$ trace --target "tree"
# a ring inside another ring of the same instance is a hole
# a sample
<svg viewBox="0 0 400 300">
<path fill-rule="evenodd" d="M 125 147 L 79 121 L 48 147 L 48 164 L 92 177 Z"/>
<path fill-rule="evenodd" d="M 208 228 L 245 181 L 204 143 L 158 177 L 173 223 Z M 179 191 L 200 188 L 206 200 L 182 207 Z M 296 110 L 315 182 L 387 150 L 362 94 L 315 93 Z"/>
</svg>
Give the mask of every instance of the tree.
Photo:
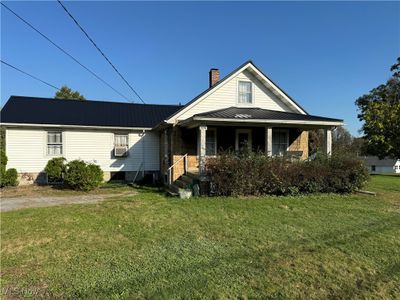
<svg viewBox="0 0 400 300">
<path fill-rule="evenodd" d="M 56 92 L 55 97 L 57 99 L 69 99 L 82 100 L 86 100 L 84 96 L 82 95 L 77 91 L 72 91 L 72 89 L 65 85 L 63 85 L 60 89 L 60 90 Z"/>
<path fill-rule="evenodd" d="M 342 126 L 338 126 L 335 130 L 332 131 L 332 153 L 345 153 L 349 155 L 354 155 L 358 156 L 363 154 L 363 139 L 353 137 L 349 131 Z M 322 151 L 324 140 L 324 135 L 323 130 L 320 129 L 316 130 L 309 130 L 309 146 L 310 154 L 313 154 L 319 151 Z"/>
<path fill-rule="evenodd" d="M 334 153 L 340 151 L 348 151 L 352 144 L 353 138 L 349 131 L 343 127 L 342 126 L 338 126 L 335 130 L 332 131 L 332 150 Z"/>
<path fill-rule="evenodd" d="M 377 156 L 381 159 L 385 157 L 400 158 L 400 70 L 400 56 L 396 64 L 391 67 L 392 76 L 387 82 L 373 89 L 367 94 L 360 97 L 355 101 L 360 111 L 358 115 L 359 120 L 363 122 L 362 130 L 364 134 L 364 138 L 366 142 L 366 150 L 369 154 Z"/>
</svg>

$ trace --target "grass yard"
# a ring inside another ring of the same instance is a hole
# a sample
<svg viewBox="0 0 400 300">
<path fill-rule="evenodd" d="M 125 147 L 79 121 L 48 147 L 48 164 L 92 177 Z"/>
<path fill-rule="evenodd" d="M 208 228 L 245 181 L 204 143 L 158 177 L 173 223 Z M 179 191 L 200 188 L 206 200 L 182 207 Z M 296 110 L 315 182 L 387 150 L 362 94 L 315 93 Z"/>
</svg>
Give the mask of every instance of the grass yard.
<svg viewBox="0 0 400 300">
<path fill-rule="evenodd" d="M 295 197 L 235 198 L 205 198 L 182 200 L 166 197 L 155 189 L 145 188 L 138 190 L 138 195 L 87 205 L 70 205 L 20 210 L 1 214 L 1 270 L 2 292 L 7 297 L 110 298 L 114 299 L 151 298 L 196 298 L 345 299 L 400 299 L 400 176 L 373 176 L 367 189 L 378 193 L 376 197 L 361 194 L 349 195 L 319 195 Z"/>
</svg>

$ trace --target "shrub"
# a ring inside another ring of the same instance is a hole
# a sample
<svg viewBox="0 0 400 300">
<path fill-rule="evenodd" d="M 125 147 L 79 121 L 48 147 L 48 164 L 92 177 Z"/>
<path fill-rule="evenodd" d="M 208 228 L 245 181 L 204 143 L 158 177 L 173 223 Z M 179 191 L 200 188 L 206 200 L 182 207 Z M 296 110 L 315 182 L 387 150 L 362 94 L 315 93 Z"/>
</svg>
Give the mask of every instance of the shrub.
<svg viewBox="0 0 400 300">
<path fill-rule="evenodd" d="M 4 167 L 2 166 L 0 166 L 0 187 L 4 187 L 6 184 L 5 185 L 6 181 L 6 177 L 5 179 L 6 173 L 6 171 Z"/>
<path fill-rule="evenodd" d="M 18 174 L 16 169 L 12 168 L 6 170 L 6 165 L 8 160 L 6 155 L 4 149 L 0 149 L 0 187 L 11 186 L 17 186 L 19 182 L 18 181 Z"/>
<path fill-rule="evenodd" d="M 100 167 L 94 164 L 88 164 L 81 160 L 75 160 L 70 162 L 66 166 L 66 172 L 64 177 L 64 181 L 67 185 L 73 189 L 78 190 L 88 191 L 93 189 L 99 186 L 103 179 L 103 173 Z"/>
<path fill-rule="evenodd" d="M 229 153 L 208 160 L 206 165 L 213 192 L 217 195 L 264 195 L 268 194 L 279 195 L 292 195 L 302 193 L 330 192 L 339 193 L 348 193 L 361 188 L 368 178 L 368 173 L 362 162 L 355 158 L 337 155 L 330 158 L 321 156 L 312 161 L 291 161 L 285 158 L 272 158 L 268 157 L 263 154 L 250 154 L 246 156 L 239 156 Z"/>
<path fill-rule="evenodd" d="M 6 182 L 5 178 L 6 174 L 6 168 L 7 160 L 8 160 L 6 155 L 4 149 L 0 149 L 0 187 L 2 187 L 6 185 L 5 182 Z"/>
<path fill-rule="evenodd" d="M 7 157 L 4 149 L 0 149 L 0 166 L 4 167 L 5 168 L 7 164 L 8 160 L 8 158 Z"/>
<path fill-rule="evenodd" d="M 5 181 L 5 186 L 17 186 L 19 182 L 18 181 L 18 174 L 16 169 L 14 168 L 9 168 L 5 173 L 4 179 Z"/>
<path fill-rule="evenodd" d="M 49 160 L 46 165 L 45 170 L 46 173 L 48 178 L 48 182 L 51 183 L 61 182 L 63 181 L 63 177 L 65 173 L 66 169 L 66 159 L 62 157 L 57 157 Z"/>
</svg>

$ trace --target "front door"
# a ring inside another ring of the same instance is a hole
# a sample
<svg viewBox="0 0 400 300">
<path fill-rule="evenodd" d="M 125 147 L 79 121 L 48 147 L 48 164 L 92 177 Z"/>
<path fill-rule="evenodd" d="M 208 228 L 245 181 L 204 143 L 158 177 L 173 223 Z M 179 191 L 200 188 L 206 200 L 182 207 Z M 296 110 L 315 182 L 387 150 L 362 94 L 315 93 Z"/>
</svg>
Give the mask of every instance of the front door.
<svg viewBox="0 0 400 300">
<path fill-rule="evenodd" d="M 252 133 L 251 129 L 238 129 L 236 130 L 236 134 L 235 147 L 236 151 L 242 151 L 246 148 L 249 150 L 253 149 L 252 148 Z"/>
</svg>

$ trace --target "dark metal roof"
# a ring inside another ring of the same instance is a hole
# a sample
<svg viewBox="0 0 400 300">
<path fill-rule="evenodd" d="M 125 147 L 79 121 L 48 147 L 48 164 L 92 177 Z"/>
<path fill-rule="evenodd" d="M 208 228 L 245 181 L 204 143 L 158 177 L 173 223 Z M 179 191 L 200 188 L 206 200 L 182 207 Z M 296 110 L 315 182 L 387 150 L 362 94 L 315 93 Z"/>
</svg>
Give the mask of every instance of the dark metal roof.
<svg viewBox="0 0 400 300">
<path fill-rule="evenodd" d="M 12 96 L 1 110 L 1 123 L 48 124 L 91 126 L 128 127 L 153 128 L 158 123 L 182 108 L 182 106 L 172 105 L 138 104 L 84 100 L 86 101 L 43 98 Z"/>
<path fill-rule="evenodd" d="M 340 119 L 329 118 L 317 116 L 286 112 L 270 110 L 258 108 L 247 108 L 229 107 L 229 108 L 212 111 L 199 114 L 195 115 L 194 118 L 197 117 L 217 119 L 233 119 L 240 120 L 246 119 L 253 120 L 251 119 L 264 120 L 282 120 L 305 121 L 314 121 L 337 122 L 344 122 Z"/>
</svg>

